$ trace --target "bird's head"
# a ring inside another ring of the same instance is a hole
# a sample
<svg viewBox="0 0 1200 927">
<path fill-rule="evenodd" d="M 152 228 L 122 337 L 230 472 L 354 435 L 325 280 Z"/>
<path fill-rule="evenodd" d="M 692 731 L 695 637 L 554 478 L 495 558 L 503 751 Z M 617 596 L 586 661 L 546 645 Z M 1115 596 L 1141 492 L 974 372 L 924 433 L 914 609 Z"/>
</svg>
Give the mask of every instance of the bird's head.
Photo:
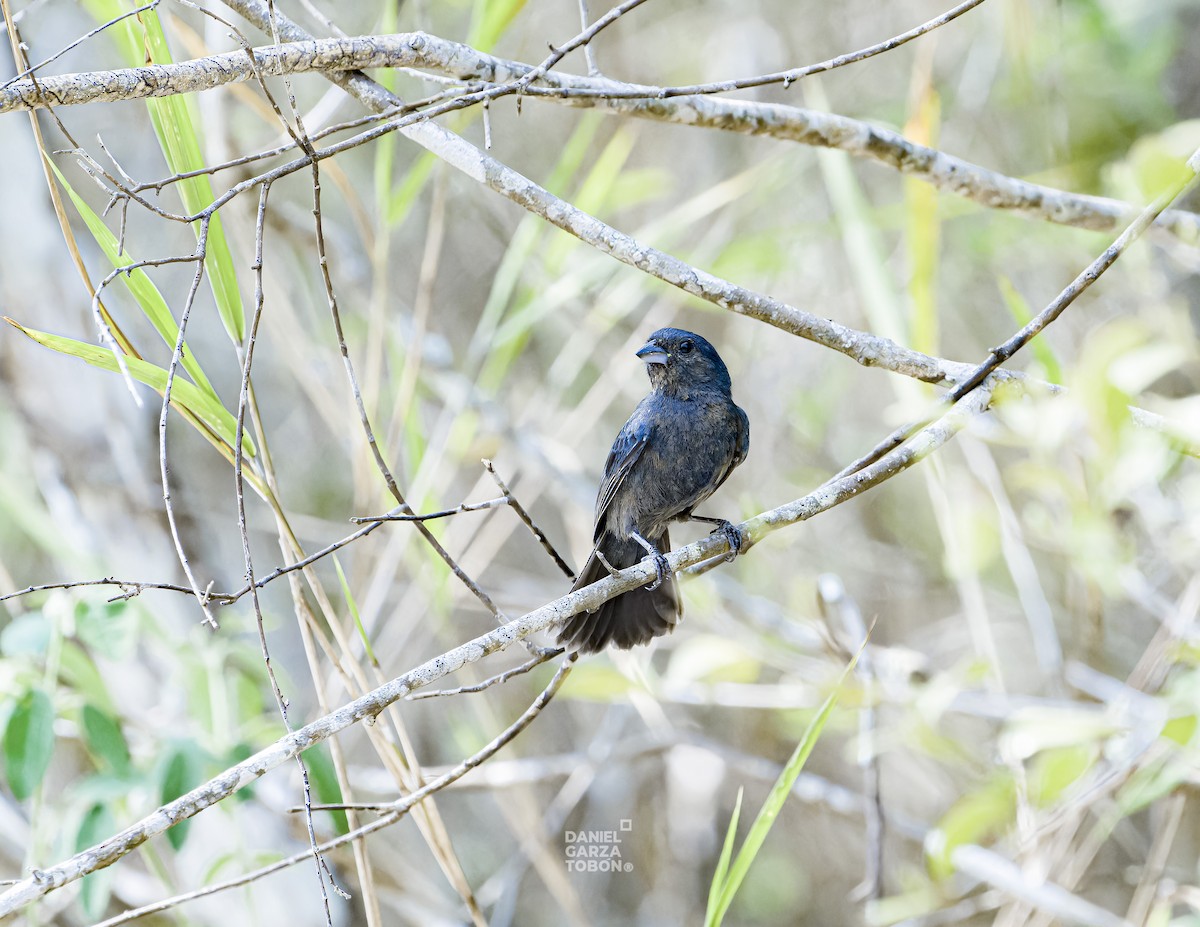
<svg viewBox="0 0 1200 927">
<path fill-rule="evenodd" d="M 695 391 L 719 390 L 729 395 L 731 385 L 728 370 L 714 347 L 701 336 L 684 330 L 669 328 L 656 330 L 635 354 L 645 362 L 652 387 L 668 393 L 686 396 Z"/>
</svg>

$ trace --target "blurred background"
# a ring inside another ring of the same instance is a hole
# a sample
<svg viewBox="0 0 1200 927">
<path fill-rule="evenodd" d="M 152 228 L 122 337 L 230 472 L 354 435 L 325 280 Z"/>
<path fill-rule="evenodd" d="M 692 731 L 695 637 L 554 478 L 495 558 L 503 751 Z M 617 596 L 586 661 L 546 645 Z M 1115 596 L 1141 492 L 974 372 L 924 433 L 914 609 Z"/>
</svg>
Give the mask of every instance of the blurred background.
<svg viewBox="0 0 1200 927">
<path fill-rule="evenodd" d="M 436 800 L 437 816 L 406 820 L 328 858 L 351 900 L 330 899 L 333 924 L 471 924 L 464 885 L 490 925 L 698 924 L 739 790 L 745 790 L 738 840 L 869 624 L 873 641 L 730 910 L 729 924 L 1045 924 L 1067 921 L 1039 880 L 1062 888 L 1078 923 L 1200 925 L 1198 782 L 1200 469 L 1170 434 L 1132 424 L 1130 403 L 1195 432 L 1200 421 L 1200 254 L 1195 243 L 1152 232 L 1012 365 L 1068 391 L 1012 396 L 920 466 L 817 518 L 775 533 L 738 561 L 684 583 L 685 621 L 674 635 L 638 652 L 587 657 L 527 732 Z M 594 495 L 613 436 L 648 386 L 635 350 L 664 324 L 700 331 L 720 349 L 753 429 L 750 456 L 706 508 L 736 521 L 804 495 L 922 409 L 936 391 L 701 302 L 597 252 L 392 134 L 321 163 L 325 246 L 351 358 L 380 449 L 414 510 L 428 512 L 499 495 L 479 460 L 487 457 L 573 568 L 587 557 Z M 814 313 L 954 361 L 978 361 L 1055 295 L 1115 237 L 982 207 L 836 150 L 506 98 L 489 108 L 490 155 L 613 226 L 709 272 Z M 248 599 L 218 610 L 214 633 L 189 595 L 98 586 L 49 590 L 0 601 L 0 878 L 17 879 L 100 840 L 284 734 Z M 1193 0 L 995 0 L 887 55 L 797 83 L 734 95 L 827 111 L 880 125 L 1000 173 L 1142 206 L 1163 189 L 1200 142 L 1200 5 Z M 0 341 L 0 590 L 104 578 L 185 585 L 164 512 L 158 445 L 159 394 L 138 385 L 139 407 L 121 378 L 3 326 Z M 348 519 L 394 506 L 367 447 L 338 347 L 317 256 L 310 171 L 274 183 L 264 235 L 264 308 L 254 362 L 256 468 L 269 448 L 274 506 L 245 493 L 256 574 L 281 566 L 281 524 L 308 554 L 352 533 Z M 496 625 L 409 524 L 389 524 L 261 593 L 272 662 L 296 727 Z M 902 32 L 943 11 L 935 1 L 821 3 L 652 0 L 623 17 L 593 43 L 598 69 L 614 78 L 668 86 L 760 74 L 822 60 Z M 299 769 L 290 764 L 112 866 L 20 913 L 14 923 L 84 925 L 254 869 L 306 848 Z M 551 664 L 480 693 L 411 702 L 304 755 L 318 801 L 394 799 L 402 751 L 434 773 L 482 747 L 526 708 L 554 672 Z M 91 302 L 52 204 L 27 113 L 0 117 L 0 312 L 26 327 L 96 345 Z M 580 30 L 573 0 L 349 4 L 282 0 L 277 6 L 317 36 L 421 30 L 531 64 Z M 170 177 L 146 102 L 68 107 L 39 118 L 71 232 L 93 287 L 113 268 L 93 230 L 108 198 L 65 150 L 77 145 L 140 182 Z M 245 578 L 231 463 L 185 418 L 171 414 L 168 450 L 178 531 L 199 586 L 234 592 Z M 562 595 L 570 584 L 513 513 L 504 507 L 430 523 L 432 532 L 510 619 Z M 145 924 L 326 923 L 312 862 L 140 920 Z M 210 166 L 288 141 L 259 88 L 250 82 L 191 96 L 170 115 L 193 125 L 201 161 Z M 35 63 L 133 5 L 17 0 L 11 13 Z M 206 278 L 188 324 L 190 352 L 227 410 L 236 411 L 242 365 Z M 134 205 L 100 220 L 135 260 L 190 253 L 194 232 Z M 44 73 L 128 67 L 152 41 L 133 18 L 82 43 Z M 255 192 L 220 209 L 229 270 L 247 317 L 254 304 Z M 226 25 L 167 1 L 156 12 L 176 61 L 237 48 Z M 117 280 L 102 295 L 111 317 L 148 362 L 165 368 L 171 355 L 145 316 L 146 295 Z M 309 132 L 364 114 L 361 106 L 312 73 L 290 82 Z M 571 834 L 617 831 L 623 872 L 570 871 Z M 146 274 L 177 320 L 196 267 L 174 263 Z M 514 647 L 446 680 L 475 683 L 527 657 Z M 411 100 L 444 88 L 409 72 L 373 75 Z M 476 108 L 440 121 L 482 148 L 486 128 Z M 283 159 L 217 173 L 216 194 Z M 346 829 L 345 815 L 316 812 L 319 839 Z M 207 3 L 259 45 L 271 41 L 217 2 Z M 1014 894 L 1003 861 L 1022 867 L 1036 891 Z M 152 199 L 171 212 L 189 211 L 171 186 Z M 674 531 L 677 546 L 702 536 L 700 525 Z M 578 53 L 561 70 L 587 73 Z"/>
</svg>

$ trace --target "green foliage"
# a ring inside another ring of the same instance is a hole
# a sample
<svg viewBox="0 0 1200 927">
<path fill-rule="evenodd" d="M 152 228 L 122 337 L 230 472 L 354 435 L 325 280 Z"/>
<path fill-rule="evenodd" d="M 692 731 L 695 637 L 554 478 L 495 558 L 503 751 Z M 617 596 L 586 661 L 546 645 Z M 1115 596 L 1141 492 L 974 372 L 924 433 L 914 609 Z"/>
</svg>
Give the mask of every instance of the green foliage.
<svg viewBox="0 0 1200 927">
<path fill-rule="evenodd" d="M 89 703 L 84 705 L 81 711 L 81 719 L 85 740 L 89 751 L 96 760 L 98 768 L 121 777 L 129 776 L 131 769 L 129 749 L 118 721 L 104 711 Z"/>
<path fill-rule="evenodd" d="M 156 776 L 158 796 L 161 804 L 169 803 L 182 796 L 202 781 L 202 774 L 207 757 L 205 753 L 193 739 L 179 739 L 169 743 L 156 768 Z M 190 826 L 190 820 L 183 820 L 167 831 L 168 841 L 178 851 L 186 840 Z"/>
<path fill-rule="evenodd" d="M 328 747 L 324 744 L 307 752 L 304 757 L 315 801 L 324 804 L 338 804 L 344 800 Z M 334 830 L 338 835 L 348 833 L 349 827 L 346 812 L 338 811 L 313 813 L 322 820 L 327 819 L 332 822 Z"/>
<path fill-rule="evenodd" d="M 19 802 L 29 798 L 41 783 L 49 766 L 54 750 L 55 738 L 53 728 L 55 713 L 49 696 L 42 689 L 31 688 L 18 699 L 8 716 L 3 735 L 3 749 L 6 779 L 14 796 Z"/>
<path fill-rule="evenodd" d="M 115 832 L 116 825 L 107 803 L 97 802 L 89 807 L 82 818 L 75 836 L 75 851 L 81 851 L 101 842 Z M 115 872 L 111 867 L 86 875 L 81 882 L 80 902 L 86 916 L 91 920 L 102 918 L 108 905 Z"/>
</svg>

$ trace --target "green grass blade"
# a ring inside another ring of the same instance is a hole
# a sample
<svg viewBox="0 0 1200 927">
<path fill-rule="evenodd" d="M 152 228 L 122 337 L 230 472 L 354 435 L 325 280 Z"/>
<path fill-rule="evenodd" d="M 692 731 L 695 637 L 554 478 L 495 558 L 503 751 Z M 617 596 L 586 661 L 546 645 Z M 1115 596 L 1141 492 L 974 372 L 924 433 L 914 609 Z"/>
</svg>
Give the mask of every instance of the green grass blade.
<svg viewBox="0 0 1200 927">
<path fill-rule="evenodd" d="M 178 328 L 164 298 L 145 272 L 139 268 L 120 277 L 164 342 L 173 349 L 178 337 Z M 98 216 L 76 192 L 52 161 L 50 165 L 58 180 L 67 193 L 98 245 L 115 268 L 131 264 L 136 261 L 127 251 L 119 253 L 118 240 Z M 199 388 L 215 397 L 215 392 L 191 349 L 185 343 L 182 364 L 189 375 Z"/>
<path fill-rule="evenodd" d="M 216 397 L 203 392 L 187 380 L 177 377 L 172 384 L 172 404 L 188 410 L 232 449 L 236 430 L 236 419 L 219 401 Z M 115 372 L 119 371 L 118 361 L 111 350 L 72 339 L 26 328 L 9 319 L 4 319 L 36 342 L 57 352 L 80 359 L 91 366 Z M 124 363 L 133 378 L 161 392 L 166 389 L 167 371 L 147 361 L 132 357 L 125 357 Z M 243 435 L 243 449 L 245 454 L 252 457 L 256 453 L 250 437 Z"/>
<path fill-rule="evenodd" d="M 333 561 L 347 606 L 352 616 L 368 657 L 373 665 L 378 666 L 378 661 L 373 651 L 369 638 L 361 620 L 359 611 L 351 589 L 343 570 L 338 557 L 334 554 Z"/>
<path fill-rule="evenodd" d="M 467 44 L 482 51 L 490 51 L 525 5 L 526 0 L 480 0 L 476 3 L 473 15 L 473 25 Z"/>
<path fill-rule="evenodd" d="M 170 170 L 180 174 L 205 167 L 189 102 L 184 95 L 146 100 L 151 120 Z M 244 312 L 232 257 L 219 215 L 214 215 L 209 226 L 205 267 L 218 312 L 229 335 L 238 344 L 243 340 L 245 328 Z M 172 60 L 160 20 L 153 10 L 121 21 L 109 30 L 130 65 L 165 64 Z M 199 176 L 180 181 L 173 185 L 177 188 L 187 213 L 197 214 L 215 199 L 208 176 Z M 107 22 L 128 11 L 119 0 L 86 0 L 86 7 L 99 22 Z"/>
<path fill-rule="evenodd" d="M 710 887 L 706 912 L 705 927 L 715 927 L 719 922 L 717 915 L 720 898 L 726 884 L 744 793 L 744 789 L 739 788 L 738 794 L 716 869 Z"/>
<path fill-rule="evenodd" d="M 1013 318 L 1021 326 L 1027 324 L 1034 317 L 1034 311 L 1007 276 L 999 274 L 997 280 L 1003 299 Z M 1057 385 L 1062 385 L 1064 381 L 1062 366 L 1053 348 L 1044 337 L 1035 337 L 1030 343 L 1029 347 L 1034 356 L 1044 369 L 1046 379 Z"/>
<path fill-rule="evenodd" d="M 816 715 L 809 724 L 755 819 L 717 894 L 715 911 L 711 904 L 705 923 L 711 927 L 718 927 L 722 921 L 801 772 L 836 704 L 847 677 L 857 662 L 857 653 L 844 670 L 836 686 L 825 699 Z"/>
<path fill-rule="evenodd" d="M 906 210 L 905 239 L 909 262 L 908 292 L 911 312 L 910 319 L 909 344 L 917 350 L 936 355 L 939 347 L 939 322 L 937 310 L 937 286 L 941 222 L 939 214 L 938 192 L 932 185 L 908 176 L 904 183 Z M 937 92 L 927 85 L 923 87 L 905 129 L 906 136 L 921 143 L 936 147 L 940 122 L 940 100 Z"/>
</svg>

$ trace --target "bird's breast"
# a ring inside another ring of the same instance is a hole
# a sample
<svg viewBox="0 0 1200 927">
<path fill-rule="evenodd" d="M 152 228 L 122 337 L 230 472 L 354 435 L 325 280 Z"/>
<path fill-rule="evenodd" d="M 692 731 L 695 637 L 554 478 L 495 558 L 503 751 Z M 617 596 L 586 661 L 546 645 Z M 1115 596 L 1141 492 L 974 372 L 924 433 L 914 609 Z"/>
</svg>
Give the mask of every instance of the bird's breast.
<svg viewBox="0 0 1200 927">
<path fill-rule="evenodd" d="M 650 441 L 626 481 L 627 493 L 622 493 L 618 510 L 610 512 L 610 525 L 628 530 L 633 527 L 645 536 L 656 536 L 673 520 L 685 514 L 708 498 L 728 472 L 736 453 L 738 429 L 735 408 L 729 398 L 672 400 L 665 397 L 655 407 L 650 418 Z"/>
</svg>

